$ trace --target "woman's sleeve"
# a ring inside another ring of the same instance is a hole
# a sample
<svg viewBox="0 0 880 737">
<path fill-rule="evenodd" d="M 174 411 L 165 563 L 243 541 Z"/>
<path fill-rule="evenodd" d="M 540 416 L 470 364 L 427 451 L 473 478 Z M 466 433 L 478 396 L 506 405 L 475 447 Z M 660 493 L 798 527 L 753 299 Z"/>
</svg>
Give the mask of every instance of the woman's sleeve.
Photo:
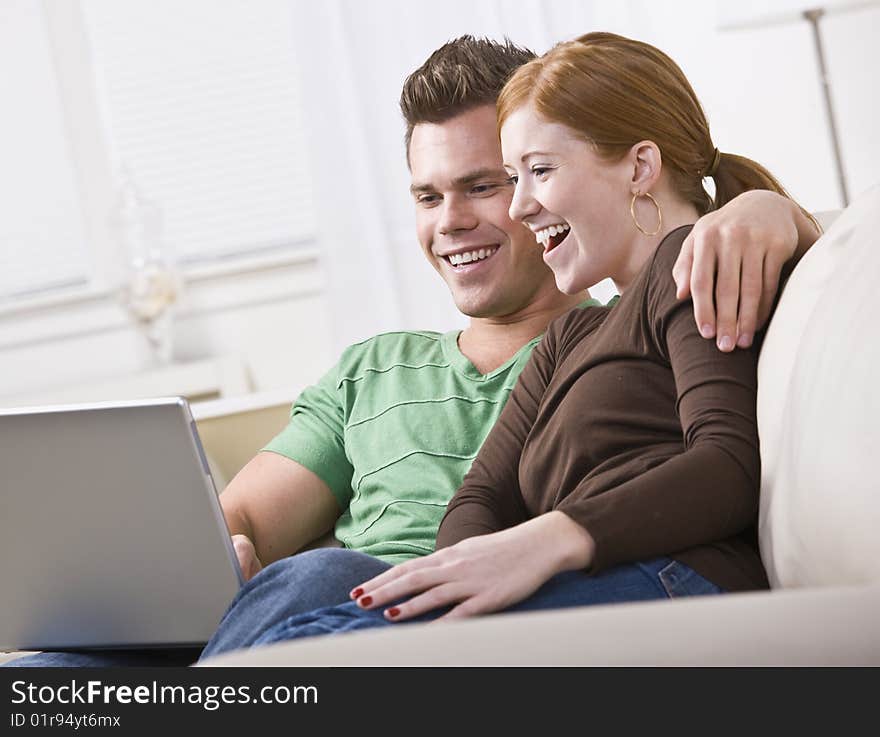
<svg viewBox="0 0 880 737">
<path fill-rule="evenodd" d="M 522 498 L 518 475 L 523 446 L 536 418 L 539 406 L 554 369 L 556 340 L 554 336 L 554 323 L 532 353 L 495 425 L 489 433 L 462 484 L 450 502 L 440 525 L 435 549 L 447 547 L 469 537 L 495 532 L 526 521 L 529 517 Z"/>
<path fill-rule="evenodd" d="M 723 353 L 697 332 L 691 300 L 678 301 L 671 272 L 680 248 L 679 244 L 661 244 L 655 256 L 647 292 L 644 317 L 653 343 L 674 372 L 677 397 L 677 409 L 683 432 L 682 452 L 627 482 L 598 494 L 591 494 L 587 478 L 557 507 L 586 528 L 597 544 L 591 572 L 622 563 L 666 555 L 698 545 L 721 541 L 741 532 L 757 520 L 760 469 L 756 415 L 756 349 Z"/>
</svg>

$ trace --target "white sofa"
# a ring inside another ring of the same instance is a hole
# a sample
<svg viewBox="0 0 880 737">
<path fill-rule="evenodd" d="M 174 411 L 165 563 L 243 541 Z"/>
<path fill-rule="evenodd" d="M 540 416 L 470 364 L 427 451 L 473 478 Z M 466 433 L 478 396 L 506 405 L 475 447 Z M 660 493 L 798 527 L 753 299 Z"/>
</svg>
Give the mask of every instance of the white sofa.
<svg viewBox="0 0 880 737">
<path fill-rule="evenodd" d="M 269 665 L 880 665 L 880 480 L 875 459 L 880 453 L 880 298 L 880 186 L 875 186 L 843 211 L 791 275 L 768 331 L 760 359 L 758 410 L 763 472 L 760 529 L 761 551 L 773 587 L 771 591 L 672 601 L 581 608 L 527 614 L 493 615 L 460 622 L 407 625 L 297 641 L 220 656 L 204 663 L 218 666 Z"/>
</svg>

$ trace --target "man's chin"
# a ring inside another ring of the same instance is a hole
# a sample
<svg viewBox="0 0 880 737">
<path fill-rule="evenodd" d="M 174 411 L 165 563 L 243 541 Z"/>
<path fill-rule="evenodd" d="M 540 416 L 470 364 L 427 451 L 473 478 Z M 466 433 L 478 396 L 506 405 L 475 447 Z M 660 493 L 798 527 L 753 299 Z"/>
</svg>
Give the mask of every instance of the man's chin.
<svg viewBox="0 0 880 737">
<path fill-rule="evenodd" d="M 497 300 L 490 300 L 483 298 L 459 295 L 452 293 L 453 301 L 458 311 L 469 318 L 488 318 L 498 316 L 500 312 Z"/>
</svg>

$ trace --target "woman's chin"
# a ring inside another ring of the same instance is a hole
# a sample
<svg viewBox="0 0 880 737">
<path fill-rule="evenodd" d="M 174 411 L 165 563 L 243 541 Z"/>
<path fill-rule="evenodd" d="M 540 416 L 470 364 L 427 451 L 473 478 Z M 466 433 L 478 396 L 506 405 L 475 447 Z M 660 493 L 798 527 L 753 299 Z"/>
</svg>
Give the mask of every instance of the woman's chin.
<svg viewBox="0 0 880 737">
<path fill-rule="evenodd" d="M 591 284 L 573 274 L 565 273 L 558 273 L 554 272 L 555 281 L 558 290 L 567 295 L 576 295 L 588 289 Z"/>
</svg>

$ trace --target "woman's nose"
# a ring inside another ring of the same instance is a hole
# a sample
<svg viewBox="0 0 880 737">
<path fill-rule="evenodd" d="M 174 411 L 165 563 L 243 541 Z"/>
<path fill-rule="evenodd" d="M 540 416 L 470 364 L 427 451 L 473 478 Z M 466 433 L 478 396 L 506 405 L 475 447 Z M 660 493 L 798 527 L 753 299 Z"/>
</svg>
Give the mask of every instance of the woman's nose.
<svg viewBox="0 0 880 737">
<path fill-rule="evenodd" d="M 537 202 L 520 182 L 516 182 L 509 210 L 509 215 L 512 220 L 519 221 L 525 221 L 525 219 L 534 214 L 541 208 Z"/>
</svg>

